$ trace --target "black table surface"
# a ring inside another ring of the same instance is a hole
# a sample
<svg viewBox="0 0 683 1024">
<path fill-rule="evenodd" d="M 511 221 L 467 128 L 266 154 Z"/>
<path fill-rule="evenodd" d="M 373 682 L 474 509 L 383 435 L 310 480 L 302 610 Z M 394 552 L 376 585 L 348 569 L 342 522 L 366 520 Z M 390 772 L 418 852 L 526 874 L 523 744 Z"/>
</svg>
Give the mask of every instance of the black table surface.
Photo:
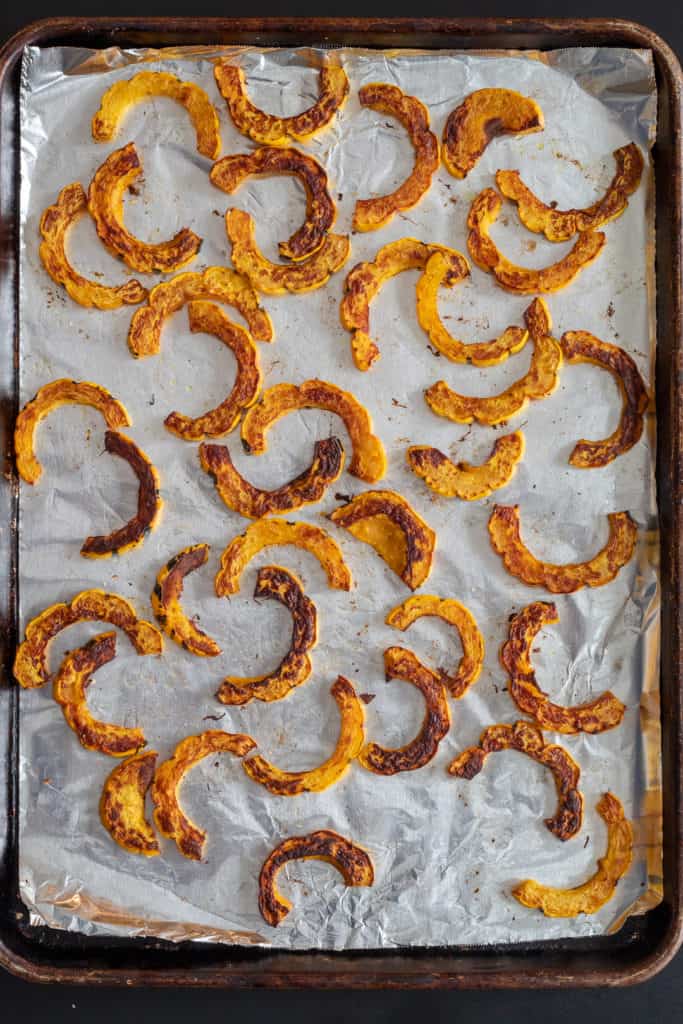
<svg viewBox="0 0 683 1024">
<path fill-rule="evenodd" d="M 683 1021 L 683 951 L 653 980 L 636 988 L 549 992 L 266 992 L 225 992 L 194 990 L 131 990 L 29 985 L 0 970 L 0 1021 L 16 1019 L 32 1024 L 39 1019 L 54 1024 L 82 1021 L 103 1024 L 112 1021 L 180 1023 L 199 1016 L 204 1024 L 225 1020 L 226 1013 L 244 1021 L 324 1020 L 325 1024 L 355 1020 L 384 1022 L 415 1021 L 418 1013 L 424 1021 L 503 1021 L 507 1024 L 545 1020 L 550 1024 L 603 1024 L 612 1020 L 621 1024 Z M 587 0 L 546 0 L 545 4 L 527 0 L 521 5 L 485 0 L 475 4 L 444 2 L 354 2 L 330 6 L 311 0 L 294 0 L 281 4 L 251 0 L 248 6 L 194 0 L 190 5 L 172 0 L 138 3 L 122 0 L 110 7 L 74 0 L 61 4 L 25 0 L 0 10 L 0 39 L 4 40 L 34 19 L 58 16 L 241 16 L 280 16 L 303 17 L 317 15 L 382 16 L 617 17 L 639 21 L 660 34 L 683 60 L 683 11 L 678 0 L 652 0 L 646 5 L 628 0 L 595 4 Z"/>
</svg>

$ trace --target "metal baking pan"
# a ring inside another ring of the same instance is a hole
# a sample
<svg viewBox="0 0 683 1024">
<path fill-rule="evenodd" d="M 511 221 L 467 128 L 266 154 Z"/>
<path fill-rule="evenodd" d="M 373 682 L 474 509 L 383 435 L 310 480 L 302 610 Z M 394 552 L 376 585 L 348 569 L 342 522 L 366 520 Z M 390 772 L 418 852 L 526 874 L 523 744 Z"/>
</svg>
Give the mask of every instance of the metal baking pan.
<svg viewBox="0 0 683 1024">
<path fill-rule="evenodd" d="M 307 19 L 304 23 L 281 19 L 61 19 L 39 21 L 20 32 L 0 50 L 0 325 L 0 417 L 6 462 L 0 486 L 0 640 L 4 670 L 0 687 L 0 965 L 30 980 L 93 984 L 199 985 L 216 987 L 499 988 L 629 985 L 650 978 L 670 960 L 683 940 L 683 722 L 681 688 L 680 512 L 683 489 L 681 477 L 683 294 L 682 240 L 683 172 L 681 100 L 683 76 L 674 54 L 658 36 L 641 26 L 620 20 L 432 19 Z M 550 49 L 579 45 L 648 48 L 653 51 L 658 87 L 658 131 L 653 153 L 656 184 L 657 282 L 657 321 L 656 397 L 658 413 L 657 482 L 661 532 L 662 638 L 661 677 L 664 828 L 663 902 L 644 916 L 630 918 L 616 936 L 519 945 L 344 953 L 288 953 L 193 943 L 173 944 L 150 939 L 97 938 L 31 926 L 18 896 L 18 688 L 12 684 L 11 665 L 17 637 L 17 480 L 11 453 L 12 428 L 17 411 L 18 322 L 18 80 L 23 46 L 156 47 L 193 44 L 305 45 L 479 49 Z"/>
</svg>

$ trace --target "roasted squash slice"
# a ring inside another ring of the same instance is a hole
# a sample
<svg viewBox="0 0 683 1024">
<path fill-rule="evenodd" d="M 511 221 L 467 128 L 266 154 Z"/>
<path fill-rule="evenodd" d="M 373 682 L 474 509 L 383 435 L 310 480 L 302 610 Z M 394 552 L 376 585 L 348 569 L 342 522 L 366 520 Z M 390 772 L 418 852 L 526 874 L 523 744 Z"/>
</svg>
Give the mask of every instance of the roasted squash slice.
<svg viewBox="0 0 683 1024">
<path fill-rule="evenodd" d="M 101 822 L 113 840 L 127 852 L 147 856 L 157 856 L 160 852 L 160 847 L 152 827 L 145 817 L 145 796 L 153 778 L 158 755 L 156 751 L 146 751 L 129 758 L 115 768 L 105 781 L 99 805 Z"/>
<path fill-rule="evenodd" d="M 444 130 L 442 152 L 444 164 L 452 175 L 463 179 L 474 166 L 492 139 L 507 134 L 528 134 L 543 130 L 544 121 L 541 109 L 532 99 L 512 90 L 500 88 L 489 88 L 474 91 L 454 110 L 449 114 Z"/>
<path fill-rule="evenodd" d="M 215 657 L 221 653 L 221 649 L 217 643 L 199 628 L 193 620 L 187 616 L 180 603 L 185 576 L 194 571 L 206 563 L 209 552 L 209 544 L 197 544 L 184 549 L 168 561 L 158 573 L 151 597 L 151 603 L 154 614 L 166 634 L 177 643 L 193 654 L 204 657 Z"/>
<path fill-rule="evenodd" d="M 473 465 L 467 462 L 453 463 L 441 450 L 428 446 L 411 446 L 407 452 L 407 461 L 412 471 L 424 481 L 435 492 L 445 497 L 456 497 L 462 500 L 471 501 L 479 500 L 504 487 L 510 482 L 524 453 L 524 434 L 520 431 L 499 437 L 495 442 L 490 456 L 481 465 Z"/>
</svg>

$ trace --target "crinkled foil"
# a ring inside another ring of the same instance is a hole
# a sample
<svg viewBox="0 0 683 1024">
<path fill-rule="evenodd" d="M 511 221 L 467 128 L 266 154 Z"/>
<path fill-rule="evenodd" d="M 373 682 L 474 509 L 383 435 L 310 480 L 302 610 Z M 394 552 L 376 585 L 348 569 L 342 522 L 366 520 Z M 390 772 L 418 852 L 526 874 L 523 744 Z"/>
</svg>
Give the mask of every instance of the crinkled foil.
<svg viewBox="0 0 683 1024">
<path fill-rule="evenodd" d="M 519 168 L 531 189 L 564 208 L 585 205 L 601 194 L 614 173 L 613 150 L 633 140 L 647 153 L 655 135 L 656 89 L 650 53 L 613 49 L 572 49 L 542 54 L 336 51 L 351 80 L 351 99 L 329 128 L 303 147 L 326 165 L 338 210 L 337 231 L 348 232 L 355 199 L 388 192 L 409 173 L 413 154 L 400 124 L 358 105 L 361 84 L 392 81 L 427 104 L 437 134 L 450 111 L 473 89 L 507 85 L 537 99 L 546 115 L 543 133 L 495 140 L 463 182 L 440 169 L 425 200 L 378 232 L 352 236 L 352 261 L 323 288 L 306 295 L 263 298 L 275 324 L 276 343 L 259 345 L 267 385 L 319 376 L 351 390 L 368 408 L 388 452 L 389 472 L 380 486 L 400 490 L 438 533 L 438 553 L 425 592 L 456 597 L 472 610 L 486 638 L 486 664 L 478 683 L 452 707 L 453 726 L 433 761 L 422 770 L 383 779 L 353 764 L 345 779 L 328 791 L 289 799 L 270 796 L 228 754 L 203 761 L 182 786 L 183 807 L 209 833 L 205 861 L 190 862 L 165 840 L 161 858 L 135 858 L 114 845 L 98 820 L 98 799 L 113 760 L 81 749 L 48 689 L 21 694 L 20 884 L 34 923 L 82 932 L 328 949 L 502 943 L 604 934 L 660 897 L 660 830 L 658 666 L 659 602 L 653 415 L 639 445 L 603 470 L 581 471 L 567 464 L 575 440 L 607 436 L 616 426 L 621 400 L 612 376 L 588 365 L 565 366 L 553 397 L 532 404 L 510 424 L 526 433 L 527 454 L 508 488 L 474 504 L 436 498 L 406 467 L 408 443 L 431 443 L 459 459 L 482 460 L 501 430 L 451 424 L 428 411 L 421 392 L 440 377 L 464 393 L 493 394 L 527 371 L 531 345 L 499 367 L 482 370 L 437 359 L 415 319 L 414 271 L 387 284 L 371 308 L 371 332 L 381 347 L 381 361 L 366 375 L 355 370 L 338 312 L 345 273 L 389 241 L 408 235 L 466 250 L 466 218 L 471 200 L 500 167 Z M 125 201 L 126 224 L 145 240 L 162 240 L 186 224 L 205 239 L 191 270 L 230 262 L 222 217 L 227 206 L 246 208 L 256 219 L 258 243 L 269 258 L 302 220 L 304 195 L 292 178 L 251 180 L 231 198 L 211 186 L 187 113 L 167 99 L 135 106 L 112 143 L 94 144 L 89 125 L 104 90 L 142 63 L 202 84 L 219 110 L 224 155 L 252 146 L 236 131 L 213 81 L 212 58 L 225 53 L 244 66 L 252 99 L 267 110 L 291 114 L 315 101 L 321 51 L 246 49 L 205 51 L 27 50 L 23 66 L 21 132 L 21 395 L 24 402 L 44 383 L 61 376 L 98 381 L 126 403 L 135 425 L 128 432 L 160 469 L 165 507 L 163 521 L 141 548 L 109 561 L 85 560 L 78 553 L 86 534 L 107 532 L 133 514 L 138 490 L 127 467 L 103 452 L 103 423 L 93 411 L 65 407 L 40 426 L 38 445 L 45 476 L 21 492 L 20 587 L 22 626 L 44 607 L 94 585 L 124 595 L 148 618 L 155 575 L 168 558 L 192 542 L 211 543 L 210 563 L 186 580 L 184 603 L 225 651 L 216 659 L 197 659 L 167 640 L 161 659 L 139 658 L 121 635 L 116 660 L 97 673 L 88 701 L 98 717 L 144 728 L 150 746 L 166 758 L 181 738 L 210 727 L 249 733 L 277 766 L 295 770 L 319 764 L 334 747 L 340 721 L 329 687 L 340 672 L 373 701 L 366 706 L 367 736 L 387 746 L 401 746 L 417 732 L 425 712 L 419 693 L 406 683 L 383 681 L 382 651 L 401 642 L 432 665 L 454 666 L 461 653 L 456 634 L 433 620 L 422 620 L 405 637 L 385 625 L 385 615 L 409 593 L 374 551 L 328 523 L 356 578 L 351 593 L 329 590 L 316 560 L 296 549 L 266 551 L 247 569 L 239 595 L 218 601 L 212 587 L 221 550 L 247 524 L 223 506 L 198 462 L 197 448 L 168 434 L 162 420 L 172 408 L 193 415 L 218 403 L 233 386 L 233 356 L 212 337 L 190 334 L 184 309 L 165 326 L 160 355 L 134 362 L 125 344 L 131 309 L 107 313 L 81 309 L 50 281 L 38 257 L 40 213 L 68 182 L 85 186 L 109 152 L 133 139 L 144 164 L 144 181 Z M 555 789 L 546 771 L 517 753 L 497 754 L 470 783 L 448 777 L 445 765 L 492 723 L 518 719 L 498 658 L 510 614 L 547 593 L 509 577 L 489 545 L 486 524 L 495 501 L 521 506 L 524 538 L 537 556 L 560 562 L 587 559 L 606 541 L 608 512 L 628 509 L 641 528 L 637 555 L 609 586 L 556 598 L 561 623 L 542 632 L 532 653 L 540 684 L 560 703 L 585 702 L 609 687 L 629 706 L 622 727 L 601 735 L 557 737 L 581 765 L 586 818 L 579 836 L 562 845 L 542 824 L 555 805 Z M 622 217 L 607 226 L 607 250 L 569 287 L 548 299 L 556 333 L 582 328 L 627 348 L 651 387 L 654 359 L 652 167 L 648 158 L 643 182 Z M 272 670 L 288 647 L 291 623 L 283 608 L 252 599 L 257 567 L 277 561 L 299 572 L 319 611 L 320 633 L 312 678 L 285 701 L 226 710 L 213 696 L 222 677 Z M 510 890 L 522 877 L 571 886 L 591 875 L 607 841 L 595 804 L 607 788 L 619 796 L 636 827 L 635 862 L 611 901 L 595 916 L 553 921 L 516 903 Z M 291 863 L 281 881 L 295 908 L 277 930 L 266 927 L 257 909 L 257 879 L 264 857 L 283 837 L 330 827 L 364 845 L 375 863 L 375 887 L 350 890 L 328 865 Z M 271 430 L 267 454 L 249 458 L 235 433 L 226 439 L 238 468 L 258 486 L 276 487 L 309 465 L 314 439 L 346 432 L 338 418 L 313 411 L 289 416 Z M 529 299 L 509 295 L 475 267 L 470 281 L 438 298 L 445 324 L 467 342 L 488 339 L 521 320 Z M 540 268 L 569 250 L 525 232 L 510 206 L 492 233 L 510 259 Z M 85 217 L 72 232 L 69 251 L 78 269 L 113 284 L 128 273 L 101 245 Z M 345 473 L 320 504 L 295 515 L 314 523 L 364 485 Z M 50 658 L 55 669 L 63 652 L 99 630 L 90 623 L 58 637 Z"/>
</svg>

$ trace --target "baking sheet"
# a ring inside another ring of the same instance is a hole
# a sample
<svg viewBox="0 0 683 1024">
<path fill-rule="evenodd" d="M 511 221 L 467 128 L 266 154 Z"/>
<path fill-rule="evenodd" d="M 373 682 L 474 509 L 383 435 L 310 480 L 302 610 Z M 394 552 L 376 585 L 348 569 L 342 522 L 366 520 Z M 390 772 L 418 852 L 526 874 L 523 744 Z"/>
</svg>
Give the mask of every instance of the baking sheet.
<svg viewBox="0 0 683 1024">
<path fill-rule="evenodd" d="M 114 762 L 79 747 L 47 690 L 21 694 L 20 892 L 34 922 L 75 931 L 328 949 L 513 942 L 605 933 L 659 894 L 658 599 L 653 417 L 638 446 L 604 470 L 579 471 L 566 463 L 576 439 L 608 435 L 619 417 L 618 389 L 609 375 L 587 366 L 565 366 L 555 395 L 531 405 L 509 425 L 526 433 L 526 456 L 508 488 L 472 505 L 435 497 L 405 467 L 406 445 L 429 442 L 459 459 L 482 460 L 501 430 L 448 423 L 430 414 L 421 394 L 441 376 L 464 393 L 494 394 L 527 370 L 531 346 L 499 367 L 481 370 L 436 359 L 415 319 L 413 272 L 388 283 L 371 308 L 371 330 L 383 355 L 368 375 L 355 370 L 338 312 L 345 273 L 387 242 L 408 235 L 465 249 L 469 202 L 500 167 L 520 168 L 529 187 L 563 207 L 587 205 L 613 175 L 612 150 L 633 139 L 646 151 L 654 138 L 656 98 L 650 53 L 610 49 L 572 49 L 543 55 L 336 51 L 351 80 L 351 99 L 329 129 L 304 147 L 326 165 L 338 208 L 337 231 L 348 231 L 355 199 L 389 191 L 409 173 L 413 155 L 400 125 L 358 106 L 357 89 L 367 81 L 392 81 L 427 104 L 436 133 L 462 97 L 484 86 L 510 86 L 536 98 L 545 112 L 544 133 L 495 141 L 464 182 L 439 169 L 427 198 L 377 233 L 352 236 L 352 260 L 322 289 L 307 295 L 263 298 L 275 326 L 276 342 L 259 348 L 267 385 L 319 376 L 351 390 L 368 407 L 389 455 L 389 471 L 380 486 L 400 490 L 438 533 L 438 554 L 424 592 L 457 597 L 472 610 L 486 638 L 486 663 L 478 683 L 452 707 L 453 726 L 430 765 L 419 771 L 382 779 L 354 765 L 341 783 L 324 793 L 277 799 L 246 778 L 236 758 L 207 758 L 183 784 L 183 806 L 210 835 L 204 863 L 188 862 L 166 841 L 161 858 L 134 858 L 113 845 L 97 819 L 100 789 Z M 224 507 L 198 464 L 197 450 L 165 432 L 162 420 L 172 408 L 194 415 L 220 401 L 230 388 L 235 363 L 216 339 L 189 333 L 184 309 L 166 325 L 159 356 L 133 362 L 125 342 L 131 309 L 105 313 L 81 309 L 48 279 L 38 259 L 39 216 L 64 184 L 77 179 L 85 186 L 108 153 L 133 139 L 145 167 L 139 195 L 126 197 L 126 224 L 141 237 L 157 242 L 187 224 L 205 239 L 193 271 L 229 261 L 222 216 L 227 206 L 241 206 L 256 217 L 258 243 L 269 258 L 302 220 L 304 195 L 290 178 L 251 181 L 230 198 L 211 186 L 187 115 L 170 101 L 156 100 L 132 109 L 115 142 L 97 146 L 88 127 L 104 90 L 139 62 L 202 84 L 219 110 L 224 154 L 251 148 L 233 127 L 213 81 L 211 58 L 220 53 L 243 64 L 254 103 L 276 112 L 292 114 L 315 100 L 318 51 L 235 49 L 161 52 L 27 49 L 22 72 L 21 165 L 21 401 L 62 375 L 99 381 L 125 402 L 134 422 L 129 432 L 159 467 L 166 506 L 162 523 L 138 550 L 106 563 L 82 559 L 78 552 L 86 534 L 106 532 L 131 516 L 138 491 L 127 468 L 103 453 L 103 423 L 90 411 L 65 407 L 41 426 L 38 447 L 46 473 L 36 488 L 22 487 L 19 568 L 22 625 L 45 606 L 93 585 L 116 591 L 150 617 L 149 596 L 159 567 L 185 545 L 211 543 L 210 564 L 186 580 L 184 602 L 226 652 L 219 659 L 196 659 L 168 641 L 161 659 L 137 658 L 121 636 L 116 660 L 98 672 L 88 702 L 98 717 L 144 727 L 150 745 L 165 758 L 184 735 L 215 727 L 252 734 L 264 756 L 285 769 L 309 768 L 327 757 L 337 737 L 338 715 L 328 689 L 340 671 L 374 699 L 366 706 L 366 736 L 391 747 L 413 737 L 424 715 L 420 695 L 399 681 L 383 682 L 382 651 L 400 642 L 434 665 L 455 665 L 461 648 L 451 629 L 425 619 L 404 636 L 384 625 L 385 614 L 410 593 L 374 552 L 330 524 L 357 581 L 350 594 L 329 590 L 316 560 L 293 549 L 266 551 L 249 566 L 239 596 L 217 601 L 212 582 L 223 546 L 247 524 Z M 627 509 L 641 526 L 637 555 L 610 586 L 556 598 L 561 623 L 543 632 L 533 654 L 539 682 L 560 703 L 584 702 L 609 687 L 629 706 L 622 727 L 606 734 L 559 739 L 581 765 L 586 811 L 580 835 L 562 845 L 542 825 L 556 803 L 553 783 L 542 769 L 516 753 L 499 753 L 471 783 L 450 779 L 444 767 L 490 723 L 518 719 L 497 657 L 510 613 L 547 594 L 509 577 L 489 545 L 486 524 L 495 501 L 521 505 L 525 540 L 537 556 L 559 561 L 587 558 L 607 539 L 606 512 Z M 626 347 L 651 385 L 654 351 L 652 171 L 649 165 L 625 215 L 607 227 L 607 250 L 571 287 L 548 299 L 556 333 L 581 328 Z M 222 678 L 273 669 L 289 644 L 290 619 L 283 609 L 251 597 L 258 567 L 277 561 L 299 573 L 319 612 L 320 636 L 311 679 L 281 703 L 226 710 L 212 696 Z M 551 920 L 516 903 L 509 891 L 523 877 L 572 886 L 591 873 L 605 846 L 605 829 L 593 808 L 606 788 L 618 795 L 636 826 L 636 861 L 611 902 L 591 919 Z M 360 842 L 373 857 L 377 884 L 371 889 L 346 889 L 326 865 L 297 862 L 284 871 L 283 886 L 296 908 L 277 930 L 266 927 L 257 910 L 257 874 L 268 851 L 284 837 L 328 826 Z M 311 411 L 289 416 L 272 429 L 266 455 L 246 457 L 235 433 L 226 440 L 238 468 L 258 486 L 275 487 L 307 467 L 315 438 L 347 434 L 336 417 Z M 439 297 L 444 322 L 467 342 L 488 338 L 520 320 L 529 299 L 507 295 L 475 267 L 470 282 Z M 566 252 L 522 230 L 510 206 L 492 234 L 511 259 L 540 268 Z M 71 233 L 70 252 L 76 267 L 116 284 L 126 277 L 84 218 Z M 295 515 L 312 522 L 366 486 L 345 473 L 320 504 Z M 51 663 L 99 629 L 91 624 L 70 630 L 53 644 Z"/>
</svg>

